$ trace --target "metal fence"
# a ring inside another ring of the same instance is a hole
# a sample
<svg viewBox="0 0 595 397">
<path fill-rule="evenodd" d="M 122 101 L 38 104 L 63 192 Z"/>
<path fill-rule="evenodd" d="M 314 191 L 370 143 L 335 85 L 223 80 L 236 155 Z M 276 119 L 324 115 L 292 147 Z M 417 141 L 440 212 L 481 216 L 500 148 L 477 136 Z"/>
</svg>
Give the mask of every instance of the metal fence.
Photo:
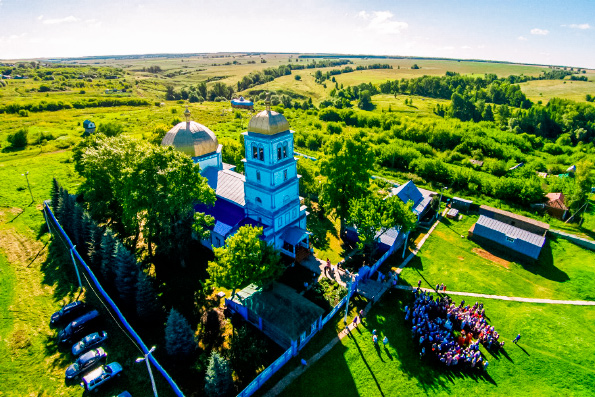
<svg viewBox="0 0 595 397">
<path fill-rule="evenodd" d="M 94 286 L 113 311 L 122 325 L 139 346 L 145 355 L 148 355 L 148 359 L 163 376 L 172 388 L 177 396 L 183 396 L 182 392 L 173 380 L 165 370 L 149 352 L 148 348 L 136 332 L 127 321 L 114 302 L 103 288 L 94 274 L 76 250 L 70 239 L 57 220 L 46 202 L 44 202 L 44 213 L 46 217 L 46 222 L 48 222 L 48 229 L 51 222 L 62 236 L 71 254 L 82 266 L 87 275 L 89 276 Z"/>
</svg>

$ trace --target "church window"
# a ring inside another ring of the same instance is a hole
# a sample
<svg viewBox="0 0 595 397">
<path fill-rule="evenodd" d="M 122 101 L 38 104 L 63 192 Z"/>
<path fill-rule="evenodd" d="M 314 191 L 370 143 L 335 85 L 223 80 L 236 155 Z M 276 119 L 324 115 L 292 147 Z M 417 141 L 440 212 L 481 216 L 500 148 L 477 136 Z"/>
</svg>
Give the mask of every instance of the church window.
<svg viewBox="0 0 595 397">
<path fill-rule="evenodd" d="M 286 142 L 283 147 L 283 158 L 287 158 L 288 154 L 288 146 Z"/>
<path fill-rule="evenodd" d="M 281 227 L 283 223 L 281 216 L 278 220 L 278 227 Z"/>
<path fill-rule="evenodd" d="M 260 171 L 256 171 L 256 178 L 259 183 L 261 180 L 261 176 Z"/>
<path fill-rule="evenodd" d="M 290 214 L 288 211 L 285 216 L 285 220 L 286 224 L 289 224 L 290 220 Z"/>
<path fill-rule="evenodd" d="M 295 218 L 297 217 L 297 209 L 294 209 L 292 213 L 292 217 Z"/>
<path fill-rule="evenodd" d="M 283 173 L 284 177 L 285 182 L 288 178 L 287 170 L 285 170 L 283 171 L 284 175 Z"/>
<path fill-rule="evenodd" d="M 285 195 L 283 199 L 283 203 L 285 206 L 288 202 L 289 204 L 290 198 L 287 194 L 286 197 Z"/>
<path fill-rule="evenodd" d="M 282 149 L 281 145 L 278 145 L 277 150 L 277 156 L 278 160 L 281 160 L 282 158 Z"/>
<path fill-rule="evenodd" d="M 261 206 L 262 205 L 262 201 L 261 198 L 257 197 L 256 198 L 255 200 L 257 204 Z"/>
<path fill-rule="evenodd" d="M 256 145 L 254 144 L 252 144 L 252 146 L 253 158 L 256 159 L 258 158 L 258 149 Z"/>
<path fill-rule="evenodd" d="M 263 145 L 259 145 L 259 160 L 264 161 L 264 150 Z"/>
</svg>

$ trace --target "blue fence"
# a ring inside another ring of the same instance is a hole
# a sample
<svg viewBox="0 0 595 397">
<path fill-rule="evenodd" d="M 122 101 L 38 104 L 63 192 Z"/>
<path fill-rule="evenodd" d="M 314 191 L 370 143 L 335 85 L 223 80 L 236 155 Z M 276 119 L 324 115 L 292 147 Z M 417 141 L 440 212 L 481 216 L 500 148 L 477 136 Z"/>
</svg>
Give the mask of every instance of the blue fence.
<svg viewBox="0 0 595 397">
<path fill-rule="evenodd" d="M 148 354 L 149 350 L 137 333 L 134 330 L 127 321 L 116 305 L 103 288 L 93 273 L 76 250 L 70 239 L 57 220 L 46 202 L 44 202 L 44 210 L 47 216 L 46 220 L 50 221 L 54 224 L 56 228 L 64 238 L 71 253 L 80 263 L 91 279 L 94 285 L 105 300 L 114 312 L 121 323 L 133 338 L 137 342 L 144 354 Z M 182 392 L 173 380 L 165 370 L 157 361 L 152 354 L 148 355 L 149 360 L 162 375 L 172 388 L 177 396 L 183 396 Z"/>
</svg>

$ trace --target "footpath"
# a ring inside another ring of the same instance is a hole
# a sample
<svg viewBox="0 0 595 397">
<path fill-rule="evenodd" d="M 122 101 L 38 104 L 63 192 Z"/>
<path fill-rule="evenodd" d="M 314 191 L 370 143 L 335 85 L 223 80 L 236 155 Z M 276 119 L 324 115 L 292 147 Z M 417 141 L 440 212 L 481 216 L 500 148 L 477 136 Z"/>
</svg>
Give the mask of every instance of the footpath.
<svg viewBox="0 0 595 397">
<path fill-rule="evenodd" d="M 465 292 L 451 291 L 440 291 L 440 293 L 448 295 L 459 295 L 482 298 L 491 299 L 510 301 L 534 303 L 553 304 L 578 305 L 581 306 L 595 306 L 595 301 L 586 301 L 564 300 L 541 299 L 533 298 L 514 297 L 494 295 Z M 416 288 L 410 286 L 398 285 L 394 287 L 403 290 L 408 290 L 412 291 Z M 421 290 L 428 292 L 437 292 L 433 289 L 429 288 L 421 288 Z"/>
</svg>

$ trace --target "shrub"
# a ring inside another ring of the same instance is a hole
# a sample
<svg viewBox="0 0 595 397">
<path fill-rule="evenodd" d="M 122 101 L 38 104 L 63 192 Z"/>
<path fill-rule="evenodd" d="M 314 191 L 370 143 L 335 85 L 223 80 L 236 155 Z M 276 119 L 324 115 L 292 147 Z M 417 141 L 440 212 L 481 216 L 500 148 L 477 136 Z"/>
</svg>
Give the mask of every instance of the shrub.
<svg viewBox="0 0 595 397">
<path fill-rule="evenodd" d="M 328 124 L 327 125 L 327 132 L 331 134 L 339 134 L 343 131 L 341 126 L 339 124 L 332 122 Z"/>
<path fill-rule="evenodd" d="M 11 147 L 16 148 L 22 148 L 26 146 L 27 146 L 28 130 L 27 128 L 22 128 L 17 131 L 8 135 L 8 141 L 11 145 Z"/>
<path fill-rule="evenodd" d="M 20 110 L 19 111 L 19 115 L 22 117 L 27 117 L 29 116 L 29 112 L 27 110 L 23 109 L 22 109 Z"/>
<path fill-rule="evenodd" d="M 113 137 L 118 136 L 123 132 L 123 127 L 121 124 L 114 122 L 108 122 L 110 123 L 100 124 L 97 130 L 99 133 L 103 133 L 105 135 L 109 137 Z"/>
</svg>

